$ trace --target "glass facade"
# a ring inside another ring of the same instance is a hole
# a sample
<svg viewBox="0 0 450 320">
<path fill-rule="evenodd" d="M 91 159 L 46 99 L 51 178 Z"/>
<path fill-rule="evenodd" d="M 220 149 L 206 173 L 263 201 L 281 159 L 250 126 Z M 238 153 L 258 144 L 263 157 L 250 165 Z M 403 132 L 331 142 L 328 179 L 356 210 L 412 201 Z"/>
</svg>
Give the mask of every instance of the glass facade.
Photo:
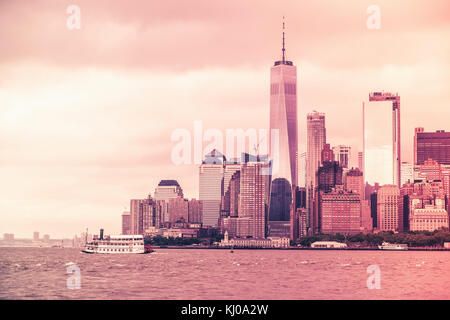
<svg viewBox="0 0 450 320">
<path fill-rule="evenodd" d="M 273 161 L 270 200 L 269 220 L 274 221 L 289 221 L 291 205 L 293 200 L 292 191 L 293 186 L 297 186 L 298 172 L 297 163 L 298 149 L 297 108 L 297 97 L 296 93 L 297 73 L 296 68 L 290 61 L 279 61 L 271 68 L 270 87 L 270 126 L 271 132 L 278 131 L 278 145 L 274 147 L 271 134 L 270 153 L 271 160 Z"/>
</svg>

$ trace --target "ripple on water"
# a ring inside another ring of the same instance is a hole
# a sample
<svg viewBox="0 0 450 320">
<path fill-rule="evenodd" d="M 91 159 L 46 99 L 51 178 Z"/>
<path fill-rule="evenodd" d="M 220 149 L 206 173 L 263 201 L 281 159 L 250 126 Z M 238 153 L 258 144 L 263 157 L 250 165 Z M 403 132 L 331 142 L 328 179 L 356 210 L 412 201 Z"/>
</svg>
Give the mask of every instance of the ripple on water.
<svg viewBox="0 0 450 320">
<path fill-rule="evenodd" d="M 116 256 L 79 254 L 77 249 L 60 249 L 0 248 L 1 297 L 8 299 L 172 299 L 247 299 L 251 298 L 266 299 L 333 299 L 341 297 L 348 299 L 381 299 L 385 298 L 406 299 L 450 299 L 450 294 L 443 282 L 449 283 L 450 279 L 434 276 L 450 269 L 450 254 L 439 252 L 404 252 L 400 260 L 389 252 L 350 251 L 346 252 L 324 251 L 305 251 L 243 250 L 232 256 L 228 251 L 193 249 L 188 250 L 160 249 L 150 255 L 130 255 Z M 370 265 L 379 265 L 390 272 L 383 277 L 382 290 L 367 290 L 366 284 L 367 274 L 366 268 Z M 70 290 L 66 288 L 67 267 L 76 263 L 80 268 L 82 290 Z"/>
</svg>

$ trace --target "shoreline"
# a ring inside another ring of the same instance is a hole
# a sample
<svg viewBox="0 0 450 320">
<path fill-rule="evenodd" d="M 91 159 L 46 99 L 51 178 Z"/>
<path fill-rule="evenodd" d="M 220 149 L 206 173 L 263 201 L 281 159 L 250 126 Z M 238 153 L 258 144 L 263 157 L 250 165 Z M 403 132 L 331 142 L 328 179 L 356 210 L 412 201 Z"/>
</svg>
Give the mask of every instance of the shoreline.
<svg viewBox="0 0 450 320">
<path fill-rule="evenodd" d="M 241 247 L 235 247 L 232 249 L 229 247 L 203 246 L 151 246 L 155 249 L 203 249 L 226 250 L 280 250 L 307 250 L 326 251 L 330 250 L 347 251 L 450 251 L 450 248 L 430 248 L 412 247 L 405 250 L 392 250 L 380 249 L 375 247 L 355 248 L 321 248 L 299 247 L 277 248 L 263 248 Z"/>
</svg>

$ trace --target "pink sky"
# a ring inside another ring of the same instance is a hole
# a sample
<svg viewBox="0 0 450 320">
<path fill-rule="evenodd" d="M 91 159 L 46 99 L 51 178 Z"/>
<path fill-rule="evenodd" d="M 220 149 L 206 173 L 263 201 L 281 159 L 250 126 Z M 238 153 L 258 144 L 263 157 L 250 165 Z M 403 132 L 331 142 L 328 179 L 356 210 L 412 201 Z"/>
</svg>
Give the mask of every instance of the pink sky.
<svg viewBox="0 0 450 320">
<path fill-rule="evenodd" d="M 449 130 L 450 103 L 450 3 L 446 1 L 365 1 L 361 0 L 295 1 L 102 1 L 0 1 L 0 8 L 0 166 L 0 234 L 11 231 L 18 237 L 31 237 L 33 231 L 50 234 L 53 238 L 78 234 L 88 227 L 92 232 L 104 226 L 106 233 L 120 233 L 120 216 L 131 198 L 141 198 L 153 192 L 160 179 L 177 179 L 188 197 L 198 198 L 198 166 L 173 165 L 169 156 L 174 143 L 169 140 L 175 128 L 192 129 L 194 120 L 202 120 L 204 128 L 269 128 L 269 72 L 274 60 L 280 59 L 281 17 L 286 15 L 287 33 L 287 57 L 298 67 L 298 104 L 300 152 L 305 151 L 306 113 L 316 110 L 326 113 L 327 137 L 331 145 L 348 144 L 356 151 L 361 149 L 361 104 L 370 91 L 385 90 L 401 94 L 403 158 L 410 161 L 414 127 L 423 126 L 428 131 L 440 129 Z M 375 3 L 381 8 L 381 30 L 370 30 L 366 27 L 367 7 Z M 76 3 L 81 9 L 81 29 L 71 31 L 66 27 L 67 7 Z"/>
</svg>

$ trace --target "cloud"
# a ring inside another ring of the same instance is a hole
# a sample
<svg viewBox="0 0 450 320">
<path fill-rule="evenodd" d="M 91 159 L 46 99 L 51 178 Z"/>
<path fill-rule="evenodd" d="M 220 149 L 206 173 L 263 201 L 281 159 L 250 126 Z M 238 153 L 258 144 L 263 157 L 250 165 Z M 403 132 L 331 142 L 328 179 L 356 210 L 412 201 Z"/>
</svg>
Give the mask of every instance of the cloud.
<svg viewBox="0 0 450 320">
<path fill-rule="evenodd" d="M 435 1 L 432 6 L 423 1 L 379 1 L 382 17 L 381 30 L 373 31 L 366 28 L 366 9 L 370 1 L 284 1 L 275 5 L 272 1 L 80 1 L 42 1 L 28 2 L 0 1 L 0 38 L 3 44 L 0 55 L 0 174 L 5 182 L 0 188 L 0 233 L 14 231 L 30 236 L 36 227 L 42 233 L 68 235 L 81 232 L 87 225 L 91 229 L 102 227 L 118 232 L 121 212 L 131 198 L 144 197 L 153 191 L 160 179 L 178 179 L 187 197 L 198 197 L 198 167 L 194 165 L 174 165 L 169 157 L 174 144 L 170 139 L 172 131 L 178 128 L 192 130 L 194 121 L 201 119 L 204 129 L 269 128 L 269 69 L 281 54 L 281 17 L 286 14 L 287 32 L 287 56 L 298 67 L 298 110 L 300 153 L 306 149 L 306 114 L 315 109 L 326 113 L 327 139 L 332 145 L 343 144 L 351 145 L 355 154 L 361 147 L 361 105 L 371 91 L 382 90 L 398 92 L 401 96 L 403 156 L 411 158 L 413 127 L 422 126 L 427 130 L 447 129 L 450 72 L 449 5 L 447 1 Z M 81 9 L 82 29 L 70 31 L 66 28 L 67 6 L 75 2 Z M 27 220 L 30 225 L 20 225 Z"/>
</svg>

